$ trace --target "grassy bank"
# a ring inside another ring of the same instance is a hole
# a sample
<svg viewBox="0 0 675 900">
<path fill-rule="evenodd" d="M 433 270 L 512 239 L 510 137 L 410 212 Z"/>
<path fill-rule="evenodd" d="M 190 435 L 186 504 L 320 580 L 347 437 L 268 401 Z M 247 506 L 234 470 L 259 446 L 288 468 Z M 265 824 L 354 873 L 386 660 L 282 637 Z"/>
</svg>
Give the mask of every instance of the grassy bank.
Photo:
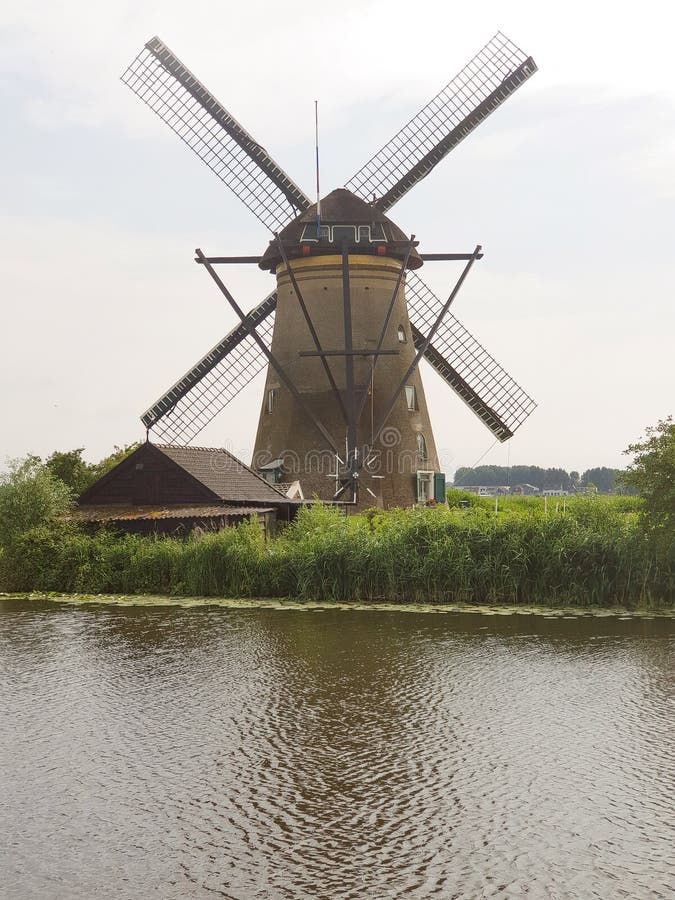
<svg viewBox="0 0 675 900">
<path fill-rule="evenodd" d="M 450 493 L 451 509 L 411 509 L 347 518 L 324 506 L 303 510 L 294 523 L 266 545 L 256 524 L 185 540 L 121 537 L 103 531 L 91 537 L 68 526 L 35 528 L 17 537 L 0 555 L 0 590 L 126 594 L 160 594 L 207 597 L 284 597 L 320 601 L 528 605 L 629 607 L 672 604 L 675 591 L 673 552 L 653 549 L 638 524 L 637 503 L 630 498 L 566 498 L 565 503 L 549 500 L 546 515 L 540 498 L 510 498 L 494 513 L 494 500 L 473 499 L 468 509 L 457 505 L 462 496 Z"/>
</svg>

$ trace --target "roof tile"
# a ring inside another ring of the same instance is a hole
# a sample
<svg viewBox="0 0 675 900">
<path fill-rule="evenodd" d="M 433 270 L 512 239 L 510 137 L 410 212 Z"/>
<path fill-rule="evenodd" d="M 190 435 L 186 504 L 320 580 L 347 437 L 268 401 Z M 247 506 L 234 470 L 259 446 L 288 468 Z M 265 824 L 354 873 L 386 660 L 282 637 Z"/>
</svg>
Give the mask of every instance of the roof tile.
<svg viewBox="0 0 675 900">
<path fill-rule="evenodd" d="M 173 445 L 152 445 L 157 449 L 216 494 L 222 501 L 235 503 L 250 502 L 277 503 L 290 501 L 288 497 L 223 448 L 207 448 Z"/>
</svg>

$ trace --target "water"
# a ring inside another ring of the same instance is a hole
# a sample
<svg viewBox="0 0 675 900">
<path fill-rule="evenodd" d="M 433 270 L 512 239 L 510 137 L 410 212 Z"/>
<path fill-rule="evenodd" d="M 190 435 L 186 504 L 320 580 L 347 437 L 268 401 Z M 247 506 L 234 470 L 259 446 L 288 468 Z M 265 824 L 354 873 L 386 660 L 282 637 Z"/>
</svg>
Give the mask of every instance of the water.
<svg viewBox="0 0 675 900">
<path fill-rule="evenodd" d="M 672 897 L 675 779 L 673 760 L 673 620 L 559 619 L 443 615 L 374 611 L 312 611 L 79 607 L 0 601 L 0 854 L 2 898 L 331 898 L 621 898 Z"/>
</svg>

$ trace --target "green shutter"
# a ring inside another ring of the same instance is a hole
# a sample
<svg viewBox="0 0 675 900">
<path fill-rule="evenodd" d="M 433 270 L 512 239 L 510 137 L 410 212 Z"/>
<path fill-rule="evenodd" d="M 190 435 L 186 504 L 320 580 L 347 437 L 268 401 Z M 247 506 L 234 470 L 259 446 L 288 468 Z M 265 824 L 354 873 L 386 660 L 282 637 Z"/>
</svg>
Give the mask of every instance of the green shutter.
<svg viewBox="0 0 675 900">
<path fill-rule="evenodd" d="M 434 498 L 437 503 L 446 503 L 446 479 L 444 473 L 434 473 Z"/>
</svg>

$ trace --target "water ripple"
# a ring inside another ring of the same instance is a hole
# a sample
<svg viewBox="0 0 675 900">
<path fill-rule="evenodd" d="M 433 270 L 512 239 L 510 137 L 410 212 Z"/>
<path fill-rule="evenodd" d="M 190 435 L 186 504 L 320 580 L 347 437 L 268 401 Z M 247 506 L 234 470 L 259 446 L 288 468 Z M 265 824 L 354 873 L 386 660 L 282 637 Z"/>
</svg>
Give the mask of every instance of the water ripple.
<svg viewBox="0 0 675 900">
<path fill-rule="evenodd" d="M 675 772 L 673 768 L 673 623 L 527 619 L 435 616 L 381 612 L 130 608 L 75 608 L 5 603 L 0 611 L 0 692 L 3 817 L 0 827 L 0 863 L 7 900 L 31 898 L 345 898 L 546 898 L 671 897 Z"/>
</svg>

